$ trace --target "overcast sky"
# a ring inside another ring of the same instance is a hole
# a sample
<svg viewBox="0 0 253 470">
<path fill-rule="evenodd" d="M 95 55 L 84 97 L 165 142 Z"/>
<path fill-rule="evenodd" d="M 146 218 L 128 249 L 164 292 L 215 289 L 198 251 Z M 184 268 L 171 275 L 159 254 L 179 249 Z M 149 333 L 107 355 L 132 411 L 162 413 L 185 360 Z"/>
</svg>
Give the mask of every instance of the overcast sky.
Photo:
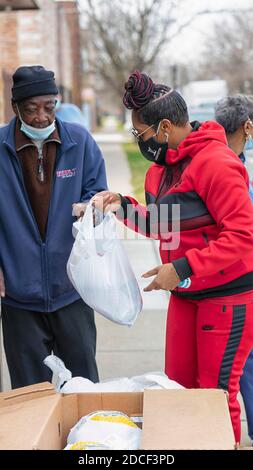
<svg viewBox="0 0 253 470">
<path fill-rule="evenodd" d="M 199 16 L 186 28 L 181 32 L 179 36 L 170 42 L 168 54 L 169 53 L 171 61 L 187 63 L 191 62 L 193 60 L 198 62 L 203 52 L 205 39 L 210 35 L 214 22 L 221 19 L 221 14 L 209 14 Z M 177 16 L 179 23 L 183 22 L 195 13 L 206 9 L 210 10 L 229 9 L 227 10 L 244 9 L 253 11 L 253 0 L 185 0 L 184 4 L 177 10 Z M 80 6 L 85 5 L 85 0 L 79 0 Z M 129 4 L 129 0 L 121 0 L 121 3 Z M 226 14 L 222 13 L 225 20 Z"/>
<path fill-rule="evenodd" d="M 198 16 L 196 18 L 191 24 L 180 33 L 180 37 L 175 38 L 170 45 L 170 56 L 172 60 L 188 63 L 193 60 L 199 61 L 201 54 L 203 51 L 205 41 L 211 33 L 214 22 L 220 21 L 223 16 L 224 20 L 227 16 L 224 12 L 220 14 L 210 14 Z M 206 0 L 187 0 L 187 11 L 192 13 L 201 11 L 206 9 L 211 10 L 217 10 L 221 9 L 236 10 L 236 9 L 245 10 L 249 9 L 253 12 L 253 0 L 218 0 L 214 1 Z M 183 13 L 179 16 L 184 17 Z"/>
</svg>

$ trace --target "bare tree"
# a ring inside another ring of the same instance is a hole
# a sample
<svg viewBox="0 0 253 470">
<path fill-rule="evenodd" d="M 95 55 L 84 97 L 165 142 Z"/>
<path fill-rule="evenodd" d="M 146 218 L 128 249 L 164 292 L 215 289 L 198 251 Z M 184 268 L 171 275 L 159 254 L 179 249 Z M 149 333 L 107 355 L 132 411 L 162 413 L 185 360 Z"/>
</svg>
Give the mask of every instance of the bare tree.
<svg viewBox="0 0 253 470">
<path fill-rule="evenodd" d="M 102 1 L 87 0 L 87 9 L 85 10 L 88 18 L 90 31 L 95 52 L 92 66 L 99 74 L 116 92 L 120 96 L 122 96 L 122 86 L 129 73 L 135 69 L 146 70 L 150 70 L 158 54 L 168 38 L 168 32 L 175 21 L 170 14 L 166 14 L 169 6 L 173 10 L 175 2 L 172 0 L 149 0 L 141 2 L 119 2 L 118 0 Z"/>
<path fill-rule="evenodd" d="M 144 70 L 148 72 L 152 71 L 158 55 L 171 39 L 176 36 L 198 16 L 204 14 L 223 13 L 229 11 L 225 9 L 213 10 L 203 9 L 193 14 L 189 13 L 188 1 L 184 0 L 130 0 L 126 1 L 118 0 L 86 0 L 85 12 L 93 46 L 95 51 L 92 67 L 121 98 L 122 94 L 122 87 L 129 73 L 136 69 Z M 181 16 L 180 11 L 185 12 Z"/>
<path fill-rule="evenodd" d="M 242 13 L 238 13 L 234 14 L 225 21 L 216 23 L 213 33 L 208 38 L 206 42 L 206 52 L 199 71 L 198 79 L 219 77 L 227 81 L 230 93 L 253 93 L 253 39 L 252 28 L 253 14 L 250 10 L 246 15 Z"/>
<path fill-rule="evenodd" d="M 190 24 L 197 16 L 216 13 L 217 10 L 203 9 L 193 13 L 189 9 L 188 0 L 82 0 L 83 16 L 86 20 L 85 28 L 86 32 L 86 40 L 90 42 L 89 67 L 89 73 L 93 78 L 92 82 L 96 84 L 96 89 L 101 105 L 106 107 L 109 101 L 117 110 L 122 109 L 122 119 L 124 119 L 124 112 L 122 108 L 122 98 L 124 83 L 130 73 L 136 69 L 152 74 L 155 80 L 161 80 L 161 59 L 162 53 L 169 44 L 171 39 L 176 36 L 180 37 L 180 32 Z M 179 75 L 182 79 L 182 66 L 180 70 L 175 63 L 170 63 L 166 54 L 166 67 L 172 80 L 172 85 L 177 87 Z M 227 9 L 218 9 L 219 13 L 229 13 Z M 83 48 L 87 51 L 87 42 L 83 41 Z"/>
</svg>

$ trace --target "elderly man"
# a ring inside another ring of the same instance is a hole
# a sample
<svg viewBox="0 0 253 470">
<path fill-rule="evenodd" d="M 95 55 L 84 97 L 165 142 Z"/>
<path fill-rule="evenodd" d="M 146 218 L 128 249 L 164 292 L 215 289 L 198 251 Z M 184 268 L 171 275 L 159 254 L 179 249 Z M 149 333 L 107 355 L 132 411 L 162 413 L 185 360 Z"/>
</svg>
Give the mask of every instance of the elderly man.
<svg viewBox="0 0 253 470">
<path fill-rule="evenodd" d="M 81 126 L 55 119 L 56 96 L 58 92 L 55 82 L 54 73 L 41 66 L 25 66 L 17 69 L 13 76 L 12 103 L 16 117 L 6 126 L 0 130 L 0 285 L 0 292 L 2 299 L 2 320 L 4 345 L 13 388 L 19 387 L 51 379 L 51 373 L 43 363 L 43 359 L 53 351 L 62 359 L 73 374 L 86 377 L 94 381 L 99 380 L 95 358 L 96 342 L 96 330 L 93 310 L 82 301 L 67 277 L 66 264 L 73 244 L 72 224 L 75 219 L 72 215 L 72 203 L 83 203 L 89 200 L 93 195 L 107 187 L 104 160 L 98 147 L 89 133 Z"/>
</svg>

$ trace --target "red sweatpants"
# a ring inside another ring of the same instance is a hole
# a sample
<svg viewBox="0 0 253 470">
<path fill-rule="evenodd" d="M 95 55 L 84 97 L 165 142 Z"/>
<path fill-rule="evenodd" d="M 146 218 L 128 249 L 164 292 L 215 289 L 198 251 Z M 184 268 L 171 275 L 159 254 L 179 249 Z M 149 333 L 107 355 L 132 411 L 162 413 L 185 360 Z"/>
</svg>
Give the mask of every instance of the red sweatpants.
<svg viewBox="0 0 253 470">
<path fill-rule="evenodd" d="M 240 422 L 240 407 L 237 397 L 239 390 L 239 381 L 245 363 L 249 354 L 253 347 L 253 291 L 232 296 L 206 299 L 198 301 L 187 300 L 171 295 L 168 311 L 166 342 L 165 373 L 171 378 L 187 388 L 220 388 L 228 391 L 230 414 L 235 436 L 236 443 L 240 442 L 241 427 Z"/>
</svg>

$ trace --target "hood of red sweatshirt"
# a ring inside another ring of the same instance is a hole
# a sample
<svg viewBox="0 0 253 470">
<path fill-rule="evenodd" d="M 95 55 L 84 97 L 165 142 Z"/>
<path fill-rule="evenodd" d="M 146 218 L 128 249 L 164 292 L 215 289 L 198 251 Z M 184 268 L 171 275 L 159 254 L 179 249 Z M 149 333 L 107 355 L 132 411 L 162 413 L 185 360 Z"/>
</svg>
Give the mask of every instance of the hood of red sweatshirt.
<svg viewBox="0 0 253 470">
<path fill-rule="evenodd" d="M 224 129 L 221 125 L 214 121 L 206 121 L 199 126 L 197 130 L 193 130 L 180 144 L 176 149 L 168 149 L 166 156 L 166 164 L 173 165 L 187 156 L 193 157 L 209 144 L 214 141 L 227 145 L 227 141 L 226 136 Z"/>
</svg>

